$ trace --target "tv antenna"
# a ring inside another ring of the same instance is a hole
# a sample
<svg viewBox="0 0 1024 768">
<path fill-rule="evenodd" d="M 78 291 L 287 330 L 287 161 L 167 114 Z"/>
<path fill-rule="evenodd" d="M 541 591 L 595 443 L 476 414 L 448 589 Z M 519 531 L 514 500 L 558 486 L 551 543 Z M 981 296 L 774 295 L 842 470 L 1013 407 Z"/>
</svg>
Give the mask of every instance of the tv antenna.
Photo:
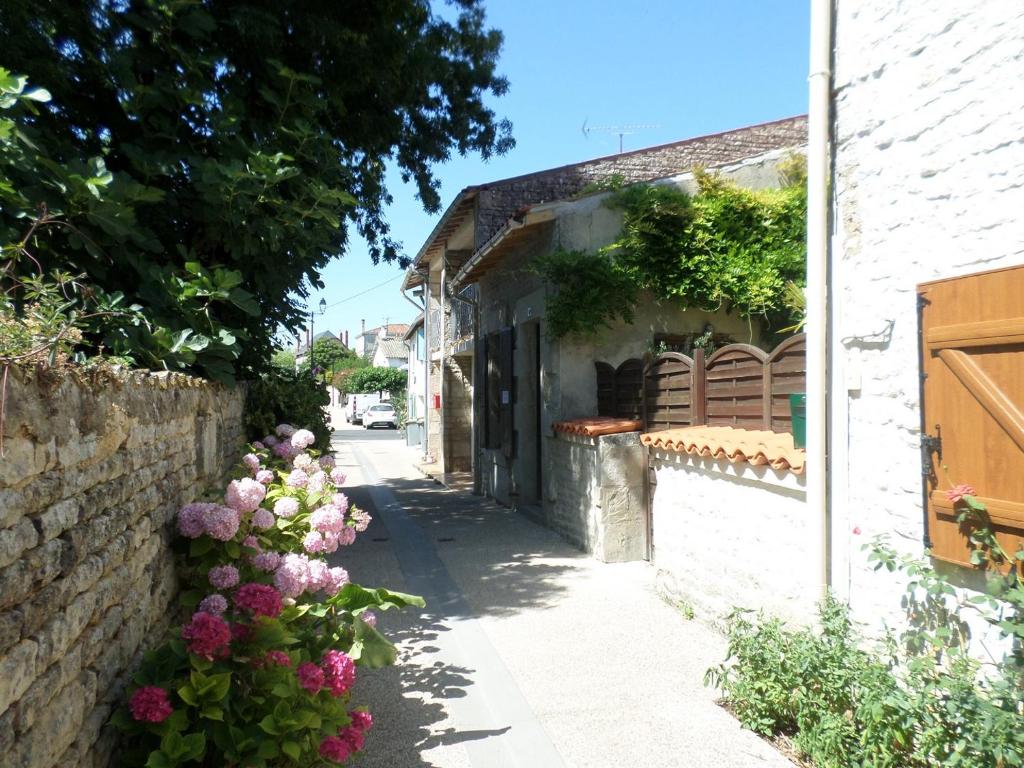
<svg viewBox="0 0 1024 768">
<path fill-rule="evenodd" d="M 624 136 L 633 134 L 640 130 L 653 129 L 657 129 L 662 126 L 655 124 L 610 125 L 602 126 L 589 126 L 586 118 L 581 129 L 586 139 L 589 138 L 589 134 L 595 132 L 617 134 L 619 138 L 619 153 L 624 152 L 623 142 Z"/>
</svg>

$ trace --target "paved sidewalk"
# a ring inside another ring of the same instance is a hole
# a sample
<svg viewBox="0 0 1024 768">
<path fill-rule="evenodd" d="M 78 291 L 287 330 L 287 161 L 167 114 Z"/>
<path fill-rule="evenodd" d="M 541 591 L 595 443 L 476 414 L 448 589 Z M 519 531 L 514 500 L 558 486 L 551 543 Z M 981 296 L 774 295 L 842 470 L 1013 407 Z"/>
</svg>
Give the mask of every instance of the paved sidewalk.
<svg viewBox="0 0 1024 768">
<path fill-rule="evenodd" d="M 792 768 L 792 763 L 714 704 L 714 693 L 702 687 L 704 670 L 724 656 L 724 639 L 697 621 L 688 621 L 654 594 L 651 568 L 643 563 L 606 565 L 590 559 L 547 530 L 506 509 L 471 495 L 450 491 L 418 475 L 402 442 L 391 433 L 368 433 L 355 428 L 335 433 L 339 462 L 349 474 L 349 497 L 375 515 L 372 526 L 340 559 L 356 582 L 424 594 L 428 608 L 381 615 L 380 626 L 402 649 L 399 666 L 360 673 L 354 701 L 370 703 L 376 721 L 360 765 L 375 768 L 528 766 L 534 768 L 640 766 L 658 768 L 697 766 Z"/>
</svg>

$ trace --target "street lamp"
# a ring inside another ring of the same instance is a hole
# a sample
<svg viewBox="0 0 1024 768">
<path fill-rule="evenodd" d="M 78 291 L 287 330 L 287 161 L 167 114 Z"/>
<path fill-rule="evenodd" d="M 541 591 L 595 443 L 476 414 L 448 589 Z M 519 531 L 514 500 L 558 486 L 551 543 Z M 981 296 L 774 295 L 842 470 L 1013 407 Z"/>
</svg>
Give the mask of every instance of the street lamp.
<svg viewBox="0 0 1024 768">
<path fill-rule="evenodd" d="M 315 335 L 314 318 L 315 312 L 310 310 L 310 331 L 309 358 L 311 375 L 315 378 L 316 376 L 314 365 L 314 339 Z M 321 298 L 318 306 L 320 316 L 325 313 L 327 306 L 325 299 Z"/>
</svg>

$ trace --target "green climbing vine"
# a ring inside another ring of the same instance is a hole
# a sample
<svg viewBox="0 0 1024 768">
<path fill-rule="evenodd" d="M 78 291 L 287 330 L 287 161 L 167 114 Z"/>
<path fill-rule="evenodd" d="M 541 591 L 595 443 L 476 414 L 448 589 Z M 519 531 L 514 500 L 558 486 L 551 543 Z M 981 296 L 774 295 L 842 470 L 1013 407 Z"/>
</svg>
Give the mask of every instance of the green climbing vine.
<svg viewBox="0 0 1024 768">
<path fill-rule="evenodd" d="M 777 333 L 798 320 L 786 300 L 787 284 L 803 285 L 805 272 L 806 175 L 802 157 L 795 156 L 781 165 L 782 188 L 755 190 L 744 188 L 718 175 L 696 170 L 697 192 L 692 195 L 668 183 L 635 185 L 614 191 L 605 204 L 623 211 L 623 226 L 616 240 L 596 253 L 557 250 L 536 260 L 533 268 L 557 288 L 546 303 L 551 336 L 589 335 L 619 318 L 630 323 L 642 291 L 652 294 L 655 298 L 709 311 L 722 309 L 759 320 L 767 334 Z"/>
</svg>

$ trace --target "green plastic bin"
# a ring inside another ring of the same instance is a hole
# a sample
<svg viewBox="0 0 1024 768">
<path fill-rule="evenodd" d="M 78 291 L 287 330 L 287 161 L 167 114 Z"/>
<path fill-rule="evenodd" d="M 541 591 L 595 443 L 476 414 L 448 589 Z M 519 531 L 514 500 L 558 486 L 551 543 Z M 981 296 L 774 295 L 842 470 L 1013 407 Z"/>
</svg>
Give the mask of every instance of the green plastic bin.
<svg viewBox="0 0 1024 768">
<path fill-rule="evenodd" d="M 795 447 L 803 449 L 806 445 L 806 394 L 802 393 L 800 394 L 790 394 L 789 399 L 792 423 L 792 432 Z"/>
</svg>

